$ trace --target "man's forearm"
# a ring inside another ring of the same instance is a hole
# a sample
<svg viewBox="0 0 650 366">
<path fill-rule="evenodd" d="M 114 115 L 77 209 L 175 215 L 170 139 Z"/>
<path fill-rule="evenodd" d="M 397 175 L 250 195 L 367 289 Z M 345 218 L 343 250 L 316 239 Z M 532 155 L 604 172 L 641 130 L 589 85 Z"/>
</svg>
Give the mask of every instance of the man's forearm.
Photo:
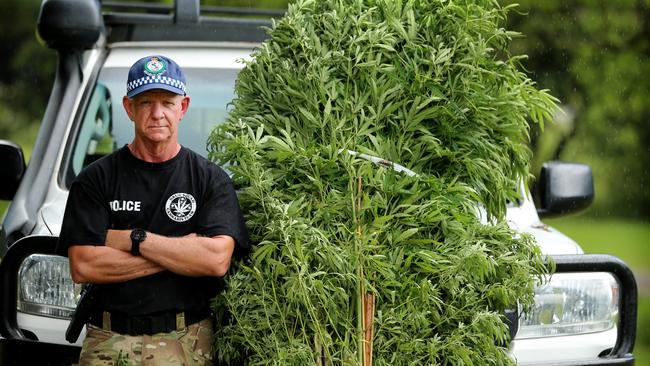
<svg viewBox="0 0 650 366">
<path fill-rule="evenodd" d="M 141 256 L 172 272 L 187 276 L 212 276 L 221 277 L 227 272 L 235 245 L 234 239 L 228 236 L 202 237 L 193 234 L 182 237 L 167 237 L 147 232 L 147 239 L 139 245 Z M 131 252 L 130 230 L 109 230 L 107 236 L 107 245 L 125 252 Z"/>
<path fill-rule="evenodd" d="M 70 260 L 71 273 L 73 281 L 77 283 L 113 283 L 122 282 L 160 272 L 164 270 L 164 268 L 151 261 L 141 257 L 137 257 L 119 250 L 106 246 L 79 245 L 70 247 L 68 251 L 68 255 Z"/>
</svg>

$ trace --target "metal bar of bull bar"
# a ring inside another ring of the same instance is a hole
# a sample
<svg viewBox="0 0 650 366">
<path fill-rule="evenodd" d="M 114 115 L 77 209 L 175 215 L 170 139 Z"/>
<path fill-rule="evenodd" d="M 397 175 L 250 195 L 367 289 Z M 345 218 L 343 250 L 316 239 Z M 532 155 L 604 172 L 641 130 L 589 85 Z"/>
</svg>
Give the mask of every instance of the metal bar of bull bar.
<svg viewBox="0 0 650 366">
<path fill-rule="evenodd" d="M 627 264 L 617 257 L 611 255 L 601 254 L 579 254 L 575 255 L 557 255 L 551 256 L 556 263 L 556 273 L 595 272 L 608 272 L 615 276 L 619 284 L 618 300 L 619 306 L 619 323 L 617 329 L 617 340 L 609 355 L 602 358 L 609 359 L 614 359 L 631 358 L 636 336 L 637 309 L 638 293 L 637 285 L 632 271 Z"/>
</svg>

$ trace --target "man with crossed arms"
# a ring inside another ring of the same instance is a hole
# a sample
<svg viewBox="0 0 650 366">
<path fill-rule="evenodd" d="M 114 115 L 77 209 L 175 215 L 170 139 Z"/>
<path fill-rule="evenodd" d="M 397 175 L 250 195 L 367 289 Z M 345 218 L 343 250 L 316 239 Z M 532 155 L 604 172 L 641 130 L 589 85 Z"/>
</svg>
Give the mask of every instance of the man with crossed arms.
<svg viewBox="0 0 650 366">
<path fill-rule="evenodd" d="M 123 105 L 135 128 L 135 137 L 131 143 L 85 168 L 71 186 L 61 231 L 57 252 L 69 257 L 73 282 L 95 284 L 97 305 L 89 322 L 80 357 L 79 365 L 115 364 L 118 360 L 127 362 L 123 364 L 162 365 L 204 365 L 212 363 L 213 324 L 210 315 L 210 299 L 220 291 L 221 279 L 228 270 L 232 256 L 248 248 L 245 226 L 233 185 L 227 174 L 214 164 L 178 143 L 178 128 L 189 107 L 184 73 L 173 60 L 160 55 L 141 58 L 130 68 Z"/>
</svg>

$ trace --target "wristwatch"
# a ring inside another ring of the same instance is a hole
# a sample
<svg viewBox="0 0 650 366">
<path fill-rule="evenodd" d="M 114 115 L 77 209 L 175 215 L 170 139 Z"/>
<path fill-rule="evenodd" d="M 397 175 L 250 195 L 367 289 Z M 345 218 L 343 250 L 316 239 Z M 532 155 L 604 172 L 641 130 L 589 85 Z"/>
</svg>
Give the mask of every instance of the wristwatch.
<svg viewBox="0 0 650 366">
<path fill-rule="evenodd" d="M 140 244 L 145 240 L 147 235 L 145 230 L 144 230 L 140 228 L 136 228 L 131 231 L 130 237 L 132 244 L 131 250 L 131 254 L 135 256 L 140 256 Z"/>
</svg>

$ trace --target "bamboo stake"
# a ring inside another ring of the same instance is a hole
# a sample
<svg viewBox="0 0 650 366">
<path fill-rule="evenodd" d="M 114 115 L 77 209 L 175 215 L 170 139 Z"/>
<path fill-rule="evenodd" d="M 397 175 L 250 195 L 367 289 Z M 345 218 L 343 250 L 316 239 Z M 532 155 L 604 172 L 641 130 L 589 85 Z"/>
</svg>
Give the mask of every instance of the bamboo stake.
<svg viewBox="0 0 650 366">
<path fill-rule="evenodd" d="M 373 325 L 375 304 L 375 295 L 371 293 L 366 293 L 364 301 L 364 366 L 371 366 L 373 357 L 373 345 L 374 329 Z"/>
<path fill-rule="evenodd" d="M 363 262 L 361 258 L 359 258 L 361 263 L 359 267 L 360 281 L 361 281 L 359 294 L 360 298 L 359 301 L 362 305 L 359 315 L 362 319 L 362 330 L 363 338 L 362 347 L 360 350 L 362 353 L 362 366 L 372 366 L 373 339 L 374 335 L 373 322 L 374 318 L 375 300 L 374 294 L 366 293 L 364 273 L 362 264 Z M 357 224 L 356 235 L 360 238 L 362 233 L 360 213 L 362 208 L 362 195 L 363 193 L 362 178 L 358 176 L 357 181 L 357 200 L 356 204 L 357 208 Z"/>
<path fill-rule="evenodd" d="M 364 366 L 364 352 L 365 346 L 364 329 L 364 296 L 365 290 L 364 282 L 365 282 L 363 270 L 363 262 L 361 256 L 360 244 L 362 231 L 361 230 L 361 220 L 360 215 L 361 207 L 362 177 L 357 177 L 357 197 L 355 211 L 357 241 L 358 279 L 359 277 L 357 315 L 358 333 L 359 340 L 358 343 L 358 366 Z"/>
</svg>

